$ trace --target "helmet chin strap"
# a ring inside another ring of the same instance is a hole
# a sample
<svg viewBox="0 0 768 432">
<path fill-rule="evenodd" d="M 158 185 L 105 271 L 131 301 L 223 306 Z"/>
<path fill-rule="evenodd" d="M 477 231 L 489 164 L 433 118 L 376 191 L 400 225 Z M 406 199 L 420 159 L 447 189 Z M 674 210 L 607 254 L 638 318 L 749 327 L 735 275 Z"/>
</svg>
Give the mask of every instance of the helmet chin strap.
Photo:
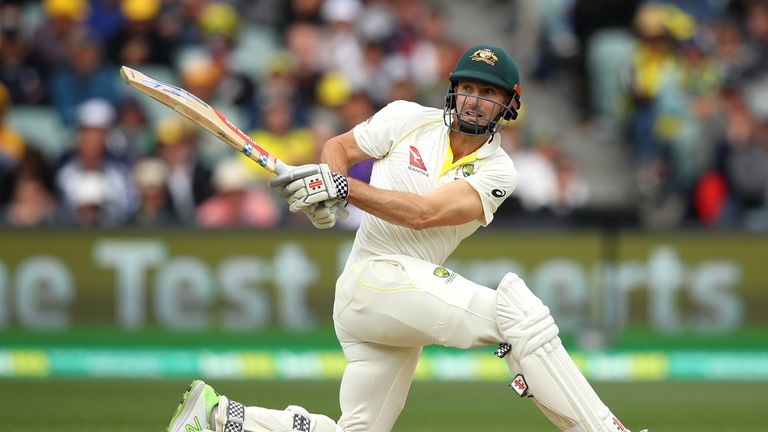
<svg viewBox="0 0 768 432">
<path fill-rule="evenodd" d="M 472 135 L 483 135 L 488 133 L 488 125 L 481 126 L 477 124 L 475 124 L 465 121 L 460 118 L 458 118 L 459 131 L 465 134 Z"/>
</svg>

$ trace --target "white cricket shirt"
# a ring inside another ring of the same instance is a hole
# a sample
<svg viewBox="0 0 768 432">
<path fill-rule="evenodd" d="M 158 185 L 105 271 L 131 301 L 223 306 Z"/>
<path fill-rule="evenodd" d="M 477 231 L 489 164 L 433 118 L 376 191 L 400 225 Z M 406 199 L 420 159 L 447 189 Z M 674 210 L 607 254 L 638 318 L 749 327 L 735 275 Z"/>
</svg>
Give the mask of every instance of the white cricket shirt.
<svg viewBox="0 0 768 432">
<path fill-rule="evenodd" d="M 386 106 L 365 122 L 358 124 L 353 130 L 355 140 L 363 152 L 376 159 L 373 166 L 370 184 L 377 188 L 425 195 L 433 190 L 454 180 L 467 181 L 480 195 L 484 212 L 484 226 L 490 223 L 497 208 L 512 192 L 516 184 L 517 175 L 513 162 L 501 148 L 499 137 L 485 143 L 475 152 L 455 162 L 449 144 L 449 129 L 443 122 L 443 110 L 404 101 L 395 101 Z M 366 213 L 358 230 L 347 265 L 360 259 L 375 255 L 402 254 L 441 265 L 461 242 L 481 225 L 480 220 L 459 225 L 416 230 L 390 223 Z"/>
</svg>

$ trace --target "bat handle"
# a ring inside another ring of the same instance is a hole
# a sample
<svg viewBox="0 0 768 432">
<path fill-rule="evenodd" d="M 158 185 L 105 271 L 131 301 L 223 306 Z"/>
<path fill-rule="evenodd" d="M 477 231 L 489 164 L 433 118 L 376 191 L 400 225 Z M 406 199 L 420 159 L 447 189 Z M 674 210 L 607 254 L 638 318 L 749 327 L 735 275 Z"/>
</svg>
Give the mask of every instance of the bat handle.
<svg viewBox="0 0 768 432">
<path fill-rule="evenodd" d="M 275 174 L 279 175 L 291 169 L 295 168 L 295 166 L 287 164 L 282 161 L 278 159 L 276 161 Z"/>
</svg>

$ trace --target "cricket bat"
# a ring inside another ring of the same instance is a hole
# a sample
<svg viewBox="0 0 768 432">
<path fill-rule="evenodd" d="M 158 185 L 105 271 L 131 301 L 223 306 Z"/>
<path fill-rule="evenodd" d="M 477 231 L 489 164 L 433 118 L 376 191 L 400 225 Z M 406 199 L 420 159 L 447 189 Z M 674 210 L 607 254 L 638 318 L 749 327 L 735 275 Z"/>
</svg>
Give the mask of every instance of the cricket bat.
<svg viewBox="0 0 768 432">
<path fill-rule="evenodd" d="M 201 126 L 227 144 L 248 157 L 272 173 L 279 174 L 293 167 L 284 163 L 255 142 L 227 119 L 220 113 L 205 102 L 184 89 L 159 81 L 126 66 L 122 66 L 120 72 L 122 80 L 128 85 L 164 104 Z"/>
</svg>

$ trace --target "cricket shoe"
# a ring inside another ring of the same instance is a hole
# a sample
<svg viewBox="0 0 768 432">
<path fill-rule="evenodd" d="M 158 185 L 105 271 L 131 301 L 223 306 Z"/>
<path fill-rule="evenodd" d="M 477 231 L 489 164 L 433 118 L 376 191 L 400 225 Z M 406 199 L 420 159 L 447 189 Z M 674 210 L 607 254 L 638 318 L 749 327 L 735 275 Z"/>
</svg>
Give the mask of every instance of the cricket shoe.
<svg viewBox="0 0 768 432">
<path fill-rule="evenodd" d="M 215 430 L 215 425 L 212 425 L 209 419 L 214 408 L 219 402 L 220 397 L 211 386 L 200 380 L 194 380 L 190 385 L 186 392 L 182 395 L 181 401 L 174 414 L 167 429 L 167 432 L 203 432 L 209 430 Z"/>
</svg>

